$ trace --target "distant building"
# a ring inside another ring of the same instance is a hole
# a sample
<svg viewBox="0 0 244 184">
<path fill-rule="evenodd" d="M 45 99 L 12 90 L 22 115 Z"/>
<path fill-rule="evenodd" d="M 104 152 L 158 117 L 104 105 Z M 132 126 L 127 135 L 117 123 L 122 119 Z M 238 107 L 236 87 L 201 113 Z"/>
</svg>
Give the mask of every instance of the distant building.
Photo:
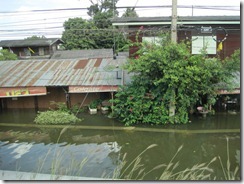
<svg viewBox="0 0 244 184">
<path fill-rule="evenodd" d="M 55 38 L 41 38 L 39 39 L 34 39 L 14 40 L 6 40 L 0 41 L 0 47 L 3 47 L 1 48 L 6 49 L 13 53 L 17 55 L 19 59 L 49 59 L 53 53 L 57 50 L 58 50 L 58 46 L 63 43 L 64 43 L 61 39 Z"/>
<path fill-rule="evenodd" d="M 177 34 L 178 42 L 184 41 L 189 41 L 191 44 L 191 48 L 192 54 L 198 54 L 203 47 L 203 46 L 207 46 L 207 51 L 210 56 L 214 56 L 218 54 L 223 60 L 226 57 L 231 55 L 235 50 L 240 48 L 241 42 L 240 16 L 179 16 L 177 23 Z M 171 27 L 171 17 L 125 17 L 121 18 L 116 18 L 112 19 L 113 26 L 115 26 L 127 33 L 128 37 L 132 42 L 151 41 L 156 42 L 159 38 L 160 34 L 166 31 L 170 31 Z M 132 46 L 129 50 L 130 57 L 135 57 L 137 52 L 139 48 L 136 46 Z"/>
</svg>

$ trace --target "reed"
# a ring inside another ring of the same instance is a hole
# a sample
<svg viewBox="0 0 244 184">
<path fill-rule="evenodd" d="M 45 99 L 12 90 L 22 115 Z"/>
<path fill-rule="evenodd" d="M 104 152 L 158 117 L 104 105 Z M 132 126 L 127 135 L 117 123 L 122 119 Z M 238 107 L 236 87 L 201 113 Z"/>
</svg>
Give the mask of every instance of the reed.
<svg viewBox="0 0 244 184">
<path fill-rule="evenodd" d="M 227 148 L 226 147 L 227 154 L 226 167 L 224 167 L 221 157 L 219 155 L 218 157 L 222 170 L 224 177 L 225 180 L 240 180 L 240 177 L 238 176 L 239 166 L 236 166 L 234 170 L 235 171 L 231 171 L 231 164 L 230 160 L 229 147 L 229 138 L 227 137 L 226 136 Z"/>
<path fill-rule="evenodd" d="M 161 171 L 159 176 L 151 180 L 169 180 L 174 181 L 199 180 L 197 181 L 213 180 L 220 179 L 216 177 L 218 172 L 211 168 L 211 164 L 219 160 L 220 165 L 224 176 L 223 180 L 240 180 L 239 173 L 239 166 L 236 166 L 234 170 L 231 170 L 231 166 L 229 148 L 229 140 L 230 139 L 226 138 L 227 146 L 226 150 L 227 154 L 227 158 L 225 167 L 220 156 L 215 157 L 208 162 L 204 163 L 197 163 L 191 167 L 179 170 L 180 162 L 176 160 L 178 155 L 183 148 L 183 145 L 181 145 L 173 156 L 168 163 L 163 163 L 149 169 L 143 164 L 142 159 L 143 154 L 149 150 L 157 146 L 155 143 L 149 146 L 136 156 L 132 161 L 128 162 L 127 159 L 127 153 L 123 154 L 117 167 L 110 173 L 104 173 L 101 177 L 101 179 L 118 180 L 143 180 L 151 173 L 155 171 Z M 64 151 L 57 151 L 57 146 L 61 136 L 69 128 L 65 126 L 61 131 L 57 141 L 57 144 L 54 151 L 54 159 L 51 164 L 51 175 L 62 175 L 79 176 L 84 166 L 87 162 L 89 158 L 85 158 L 79 162 L 74 157 L 72 157 L 69 165 L 64 168 L 61 167 L 61 164 L 64 159 Z M 38 173 L 40 173 L 43 167 L 43 166 L 51 152 L 49 149 L 47 153 L 44 157 L 40 162 L 40 166 L 38 169 Z M 59 178 L 51 178 L 55 180 Z"/>
</svg>

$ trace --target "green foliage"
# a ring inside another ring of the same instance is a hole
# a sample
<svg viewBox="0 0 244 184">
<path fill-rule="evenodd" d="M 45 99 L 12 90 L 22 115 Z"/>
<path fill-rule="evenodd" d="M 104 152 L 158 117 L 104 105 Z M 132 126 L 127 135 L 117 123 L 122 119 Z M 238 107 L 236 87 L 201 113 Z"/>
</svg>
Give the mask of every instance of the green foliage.
<svg viewBox="0 0 244 184">
<path fill-rule="evenodd" d="M 90 108 L 97 108 L 97 106 L 101 104 L 102 100 L 100 99 L 95 99 L 97 100 L 93 100 L 89 105 Z"/>
<path fill-rule="evenodd" d="M 126 13 L 123 13 L 122 17 L 139 17 L 134 8 L 127 8 L 125 12 Z"/>
<path fill-rule="evenodd" d="M 16 54 L 10 52 L 6 49 L 2 49 L 4 50 L 0 50 L 0 61 L 11 60 L 17 60 L 18 58 Z"/>
<path fill-rule="evenodd" d="M 116 9 L 116 5 L 118 1 L 119 0 L 102 0 L 96 1 L 96 3 L 92 2 L 94 1 L 92 0 L 89 1 L 93 4 L 88 8 L 88 10 L 87 14 L 91 17 L 93 18 L 97 15 L 99 15 L 103 13 L 107 15 L 107 17 L 112 18 L 110 17 L 117 16 L 118 16 L 119 12 Z"/>
<path fill-rule="evenodd" d="M 65 21 L 64 26 L 65 31 L 63 32 L 62 39 L 65 43 L 63 45 L 66 49 L 70 50 L 75 49 L 94 49 L 98 48 L 98 47 L 94 38 L 96 38 L 96 35 L 98 31 L 97 28 L 92 21 L 87 20 L 80 18 L 72 18 L 67 21 Z"/>
<path fill-rule="evenodd" d="M 117 2 L 116 0 L 114 2 L 111 0 L 102 0 L 94 4 L 91 0 L 92 5 L 88 9 L 88 14 L 93 19 L 87 20 L 80 18 L 72 18 L 64 23 L 64 27 L 65 31 L 63 32 L 62 39 L 65 43 L 63 44 L 65 48 L 69 50 L 76 49 L 89 49 L 110 48 L 114 48 L 114 40 L 116 43 L 116 49 L 121 49 L 126 43 L 126 41 L 122 34 L 117 31 L 119 30 L 114 29 L 110 20 L 113 16 L 117 16 L 118 14 L 117 10 L 113 8 L 113 4 L 115 6 Z"/>
<path fill-rule="evenodd" d="M 44 36 L 39 36 L 33 35 L 33 36 L 25 38 L 25 39 L 32 40 L 43 39 L 47 38 L 43 35 Z"/>
<path fill-rule="evenodd" d="M 82 121 L 74 115 L 67 112 L 59 111 L 55 111 L 47 110 L 49 111 L 42 112 L 38 112 L 38 114 L 34 121 L 35 123 L 40 124 L 54 124 L 52 125 L 61 124 L 67 124 L 76 123 L 80 121 Z"/>
<path fill-rule="evenodd" d="M 160 44 L 144 43 L 140 44 L 141 48 L 138 52 L 139 58 L 131 59 L 125 67 L 128 71 L 134 74 L 132 83 L 117 92 L 115 100 L 114 113 L 127 125 L 132 125 L 138 123 L 163 124 L 172 123 L 188 123 L 188 110 L 201 100 L 202 96 L 207 96 L 207 106 L 215 103 L 216 95 L 216 91 L 220 82 L 226 82 L 229 77 L 231 77 L 233 70 L 229 71 L 227 69 L 230 63 L 225 65 L 217 58 L 209 58 L 205 55 L 191 55 L 188 45 L 184 44 L 185 43 L 175 44 L 165 40 Z M 175 116 L 169 117 L 169 108 L 171 99 L 174 94 L 175 96 L 173 104 L 176 106 L 176 112 Z M 236 55 L 231 58 L 238 58 Z M 233 63 L 237 62 L 233 59 L 232 59 Z"/>
<path fill-rule="evenodd" d="M 34 121 L 35 123 L 40 124 L 62 124 L 67 124 L 76 123 L 82 120 L 78 118 L 74 115 L 74 113 L 78 113 L 80 110 L 77 105 L 73 106 L 69 109 L 65 103 L 63 102 L 56 102 L 52 101 L 51 100 L 50 105 L 54 106 L 54 108 L 44 112 L 38 112 L 38 114 Z"/>
<path fill-rule="evenodd" d="M 77 113 L 82 112 L 85 110 L 80 108 L 79 107 L 78 105 L 74 105 L 70 108 L 67 107 L 66 103 L 62 102 L 58 102 L 52 101 L 51 100 L 50 105 L 54 106 L 54 109 L 50 108 L 52 110 L 56 110 L 64 112 L 72 113 L 76 114 Z"/>
</svg>

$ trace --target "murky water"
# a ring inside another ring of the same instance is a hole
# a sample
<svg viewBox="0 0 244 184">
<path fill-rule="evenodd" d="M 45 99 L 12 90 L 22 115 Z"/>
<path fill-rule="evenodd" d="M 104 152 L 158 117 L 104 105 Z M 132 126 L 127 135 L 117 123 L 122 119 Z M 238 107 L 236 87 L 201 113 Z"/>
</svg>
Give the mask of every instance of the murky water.
<svg viewBox="0 0 244 184">
<path fill-rule="evenodd" d="M 240 114 L 219 113 L 214 116 L 209 116 L 205 118 L 199 117 L 191 117 L 191 123 L 186 125 L 148 126 L 141 126 L 137 129 L 129 130 L 117 130 L 124 125 L 115 119 L 110 119 L 101 114 L 93 115 L 86 113 L 79 114 L 85 120 L 79 124 L 83 126 L 102 127 L 110 127 L 107 129 L 83 129 L 82 127 L 74 129 L 68 129 L 61 134 L 62 128 L 37 128 L 13 126 L 6 126 L 6 123 L 13 124 L 19 123 L 26 124 L 33 124 L 33 120 L 36 115 L 35 111 L 29 110 L 10 110 L 0 113 L 0 170 L 5 170 L 35 172 L 55 174 L 63 174 L 77 176 L 97 177 L 110 178 L 115 176 L 114 170 L 125 161 L 129 164 L 150 145 L 157 145 L 141 155 L 140 163 L 146 172 L 161 164 L 168 164 L 182 144 L 184 146 L 175 157 L 173 163 L 179 162 L 179 166 L 175 170 L 175 172 L 189 168 L 196 164 L 208 163 L 215 157 L 220 157 L 224 168 L 227 168 L 228 152 L 231 165 L 229 170 L 234 171 L 237 166 L 240 166 Z M 212 180 L 216 175 L 216 179 L 220 180 L 225 179 L 221 165 L 220 160 L 218 159 L 208 166 L 214 170 Z M 144 177 L 145 180 L 153 180 L 158 179 L 163 172 L 164 168 L 154 170 Z M 135 179 L 140 176 L 137 170 L 130 178 Z M 229 153 L 227 150 L 227 138 L 229 142 Z M 236 180 L 240 175 L 240 169 L 236 175 Z M 123 169 L 117 171 L 123 174 Z"/>
</svg>

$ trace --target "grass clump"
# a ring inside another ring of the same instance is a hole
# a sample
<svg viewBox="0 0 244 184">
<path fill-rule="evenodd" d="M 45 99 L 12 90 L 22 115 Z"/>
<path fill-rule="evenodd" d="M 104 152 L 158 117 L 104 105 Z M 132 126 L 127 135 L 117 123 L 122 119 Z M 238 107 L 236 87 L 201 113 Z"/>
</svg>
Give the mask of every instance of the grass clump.
<svg viewBox="0 0 244 184">
<path fill-rule="evenodd" d="M 42 112 L 38 112 L 38 114 L 34 121 L 35 123 L 44 125 L 48 125 L 52 124 L 55 125 L 60 124 L 58 125 L 74 124 L 81 121 L 82 120 L 78 118 L 73 114 L 68 113 L 70 112 L 59 111 L 55 111 L 47 110 L 49 111 Z"/>
</svg>

